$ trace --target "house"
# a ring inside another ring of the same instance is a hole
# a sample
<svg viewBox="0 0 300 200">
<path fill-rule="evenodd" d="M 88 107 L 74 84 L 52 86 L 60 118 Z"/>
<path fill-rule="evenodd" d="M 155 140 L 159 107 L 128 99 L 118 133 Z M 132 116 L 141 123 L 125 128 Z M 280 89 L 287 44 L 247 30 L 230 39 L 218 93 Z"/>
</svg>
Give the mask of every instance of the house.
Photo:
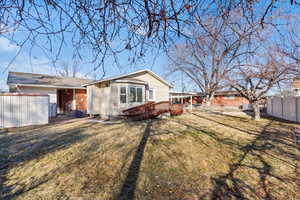
<svg viewBox="0 0 300 200">
<path fill-rule="evenodd" d="M 225 91 L 217 91 L 214 96 L 214 97 L 211 102 L 211 105 L 220 106 L 221 106 L 240 107 L 244 105 L 248 105 L 249 103 L 249 101 L 245 98 L 241 96 L 239 92 L 232 90 L 227 90 Z"/>
<path fill-rule="evenodd" d="M 136 106 L 149 102 L 154 102 L 169 101 L 169 92 L 172 87 L 169 83 L 153 72 L 148 69 L 138 71 L 122 75 L 104 79 L 85 84 L 83 84 L 87 89 L 87 113 L 93 115 L 100 115 L 101 117 L 108 118 L 120 115 L 123 110 Z"/>
<path fill-rule="evenodd" d="M 229 90 L 225 91 L 217 91 L 211 101 L 211 106 L 218 106 L 235 107 L 239 107 L 244 106 L 249 104 L 249 101 L 245 98 L 240 95 L 237 91 Z M 170 98 L 172 99 L 172 103 L 182 103 L 180 104 L 190 103 L 191 98 L 192 99 L 192 103 L 193 105 L 197 104 L 199 105 L 204 103 L 203 100 L 203 95 L 202 93 L 190 92 L 170 92 Z"/>
<path fill-rule="evenodd" d="M 89 79 L 74 78 L 53 76 L 42 74 L 25 73 L 17 72 L 9 72 L 7 82 L 10 92 L 31 93 L 48 94 L 50 97 L 50 103 L 49 116 L 56 116 L 56 113 L 64 113 L 69 112 L 73 110 L 79 110 L 85 112 L 87 108 L 87 104 L 86 99 L 87 99 L 86 92 L 86 88 L 81 85 L 93 81 Z"/>
<path fill-rule="evenodd" d="M 197 94 L 199 93 L 193 92 L 185 92 L 171 91 L 170 94 L 170 99 L 172 104 L 182 104 L 189 103 L 191 102 L 190 100 L 192 99 L 192 103 L 193 105 L 198 104 L 200 104 L 202 101 L 202 97 Z"/>
<path fill-rule="evenodd" d="M 296 77 L 298 78 L 294 78 L 292 84 L 293 95 L 296 96 L 300 96 L 300 77 Z"/>
</svg>

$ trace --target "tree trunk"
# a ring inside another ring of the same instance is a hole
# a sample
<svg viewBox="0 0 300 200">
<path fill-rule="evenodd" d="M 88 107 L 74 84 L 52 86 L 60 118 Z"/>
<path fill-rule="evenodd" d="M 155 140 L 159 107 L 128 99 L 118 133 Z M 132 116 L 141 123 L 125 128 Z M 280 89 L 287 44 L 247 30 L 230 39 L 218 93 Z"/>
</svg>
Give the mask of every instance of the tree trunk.
<svg viewBox="0 0 300 200">
<path fill-rule="evenodd" d="M 211 101 L 213 97 L 213 95 L 208 95 L 204 97 L 204 105 L 209 106 L 211 105 Z"/>
<path fill-rule="evenodd" d="M 260 120 L 261 116 L 260 118 L 260 110 L 258 101 L 253 102 L 251 103 L 253 108 L 254 114 L 253 118 L 255 119 L 253 120 Z"/>
</svg>

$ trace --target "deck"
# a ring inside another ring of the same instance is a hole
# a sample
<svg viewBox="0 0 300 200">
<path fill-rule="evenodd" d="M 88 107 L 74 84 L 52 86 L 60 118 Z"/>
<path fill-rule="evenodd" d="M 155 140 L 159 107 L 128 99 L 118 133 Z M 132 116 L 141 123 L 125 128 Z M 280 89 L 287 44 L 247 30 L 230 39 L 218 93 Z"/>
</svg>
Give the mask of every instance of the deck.
<svg viewBox="0 0 300 200">
<path fill-rule="evenodd" d="M 164 113 L 170 113 L 171 116 L 179 115 L 183 113 L 183 106 L 180 104 L 172 104 L 171 105 L 169 101 L 164 101 L 160 102 L 151 102 L 127 109 L 123 111 L 123 116 L 131 120 L 142 120 L 154 118 Z"/>
</svg>

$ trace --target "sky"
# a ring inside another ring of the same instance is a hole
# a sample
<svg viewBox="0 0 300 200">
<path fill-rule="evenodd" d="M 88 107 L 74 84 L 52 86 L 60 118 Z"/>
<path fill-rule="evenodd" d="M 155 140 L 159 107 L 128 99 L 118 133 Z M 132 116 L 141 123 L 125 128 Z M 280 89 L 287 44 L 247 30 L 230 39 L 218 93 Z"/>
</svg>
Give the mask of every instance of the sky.
<svg viewBox="0 0 300 200">
<path fill-rule="evenodd" d="M 37 73 L 54 75 L 58 75 L 58 70 L 60 70 L 59 62 L 55 68 L 50 59 L 47 58 L 43 52 L 37 48 L 33 50 L 29 53 L 31 49 L 25 46 L 25 47 L 21 49 L 15 44 L 6 38 L 0 35 L 0 90 L 7 90 L 8 88 L 7 84 L 6 84 L 8 72 L 11 71 L 22 72 Z M 115 64 L 113 59 L 108 57 L 106 60 L 105 69 L 105 78 L 112 76 L 118 75 L 147 68 L 152 70 L 159 75 L 165 78 L 174 84 L 172 80 L 164 75 L 168 72 L 164 69 L 168 62 L 166 55 L 162 53 L 158 55 L 150 53 L 146 55 L 144 61 L 139 62 L 135 64 L 130 64 L 128 61 L 128 55 L 125 54 L 120 56 L 119 61 L 122 67 L 119 67 Z M 84 77 L 93 79 L 93 69 L 94 65 L 90 63 L 86 64 L 82 62 L 80 65 L 80 69 L 77 75 L 79 77 Z M 72 54 L 64 53 L 59 60 L 67 63 L 72 64 Z M 71 47 L 64 46 L 61 52 L 70 52 L 73 50 L 69 48 Z M 98 70 L 97 77 L 102 77 L 102 71 Z M 178 88 L 181 88 L 180 85 L 176 84 Z M 19 49 L 20 53 L 18 55 Z"/>
<path fill-rule="evenodd" d="M 47 44 L 46 36 L 41 34 L 36 39 L 37 44 L 33 48 L 29 40 L 21 49 L 17 44 L 10 40 L 12 35 L 15 41 L 23 41 L 29 33 L 26 28 L 22 27 L 24 23 L 16 29 L 13 27 L 8 27 L 8 33 L 0 33 L 0 90 L 7 90 L 8 88 L 6 83 L 9 70 L 10 71 L 37 73 L 54 75 L 58 75 L 58 70 L 60 70 L 60 62 L 72 64 L 72 59 L 73 55 L 76 51 L 71 43 L 75 34 L 75 40 L 79 40 L 77 30 L 70 28 L 64 32 L 65 39 L 66 41 L 62 47 L 61 53 L 59 57 L 59 62 L 54 65 L 52 62 L 55 56 L 55 52 L 60 44 L 59 40 L 57 38 L 61 36 L 58 33 L 56 40 L 52 40 L 54 48 L 52 55 L 37 46 L 46 47 L 49 42 Z M 166 77 L 167 72 L 166 67 L 168 63 L 168 59 L 164 52 L 161 51 L 158 55 L 156 51 L 148 50 L 144 57 L 143 61 L 131 63 L 130 56 L 133 52 L 127 52 L 121 53 L 118 58 L 118 60 L 121 66 L 117 65 L 112 57 L 106 57 L 104 66 L 105 70 L 105 76 L 102 72 L 102 70 L 97 70 L 97 79 L 118 75 L 144 69 L 150 69 L 168 81 L 175 86 L 175 90 L 181 90 L 182 81 L 174 81 L 183 76 L 176 77 L 178 75 Z M 80 50 L 85 56 L 80 63 L 79 77 L 94 78 L 95 74 L 93 68 L 97 65 L 92 63 L 87 63 L 88 57 L 93 57 L 91 48 L 86 48 L 79 46 Z M 60 27 L 61 20 L 54 14 L 52 18 L 51 25 L 56 31 L 56 27 Z M 115 46 L 125 47 L 126 43 L 114 39 L 111 43 Z M 30 27 L 40 27 L 40 24 L 33 21 L 27 21 Z M 143 35 L 147 33 L 139 29 L 137 35 Z M 128 32 L 123 33 L 121 30 L 120 34 L 122 39 L 124 39 L 122 35 L 127 36 Z M 191 84 L 187 83 L 185 84 L 185 88 L 190 88 Z M 42 16 L 47 17 L 46 13 L 40 13 Z M 37 16 L 34 12 L 30 15 Z M 4 25 L 0 23 L 0 28 L 4 26 Z M 40 11 L 44 11 L 42 7 Z"/>
<path fill-rule="evenodd" d="M 57 75 L 61 67 L 58 61 L 55 68 L 49 56 L 44 53 L 41 48 L 36 47 L 32 49 L 30 43 L 25 45 L 22 49 L 15 43 L 7 39 L 8 35 L 0 34 L 0 90 L 7 90 L 8 88 L 7 84 L 6 84 L 8 72 L 11 71 Z M 130 52 L 123 53 L 119 56 L 120 68 L 116 65 L 111 57 L 107 57 L 105 60 L 105 74 L 104 78 L 131 72 L 147 68 L 152 70 L 157 74 L 161 76 L 175 86 L 174 90 L 181 91 L 183 87 L 188 91 L 194 91 L 196 87 L 194 85 L 191 81 L 184 78 L 182 74 L 177 74 L 171 77 L 171 76 L 166 77 L 167 72 L 166 67 L 168 64 L 167 56 L 162 51 L 158 54 L 148 51 L 143 61 L 132 64 L 129 62 Z M 79 77 L 94 78 L 93 69 L 96 64 L 88 63 L 84 63 L 84 61 L 80 63 L 80 70 L 78 74 Z M 62 52 L 59 58 L 59 61 L 72 64 L 72 53 L 75 51 L 71 45 L 65 44 L 62 48 Z M 22 30 L 18 30 L 13 33 L 16 40 L 21 41 L 25 36 Z M 97 78 L 101 78 L 103 74 L 101 70 L 97 70 Z M 41 45 L 45 42 L 41 38 L 36 41 Z M 89 50 L 87 49 L 85 54 L 89 54 Z"/>
</svg>

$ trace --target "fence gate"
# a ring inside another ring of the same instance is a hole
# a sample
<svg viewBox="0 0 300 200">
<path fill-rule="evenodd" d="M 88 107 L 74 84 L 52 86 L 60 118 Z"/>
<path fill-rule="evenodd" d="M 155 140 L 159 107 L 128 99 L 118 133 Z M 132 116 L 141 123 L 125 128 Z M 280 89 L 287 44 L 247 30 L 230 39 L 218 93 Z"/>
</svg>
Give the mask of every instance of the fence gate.
<svg viewBox="0 0 300 200">
<path fill-rule="evenodd" d="M 2 93 L 0 96 L 0 128 L 19 127 L 31 125 L 48 124 L 49 100 L 49 95 L 33 94 L 9 93 Z"/>
</svg>

